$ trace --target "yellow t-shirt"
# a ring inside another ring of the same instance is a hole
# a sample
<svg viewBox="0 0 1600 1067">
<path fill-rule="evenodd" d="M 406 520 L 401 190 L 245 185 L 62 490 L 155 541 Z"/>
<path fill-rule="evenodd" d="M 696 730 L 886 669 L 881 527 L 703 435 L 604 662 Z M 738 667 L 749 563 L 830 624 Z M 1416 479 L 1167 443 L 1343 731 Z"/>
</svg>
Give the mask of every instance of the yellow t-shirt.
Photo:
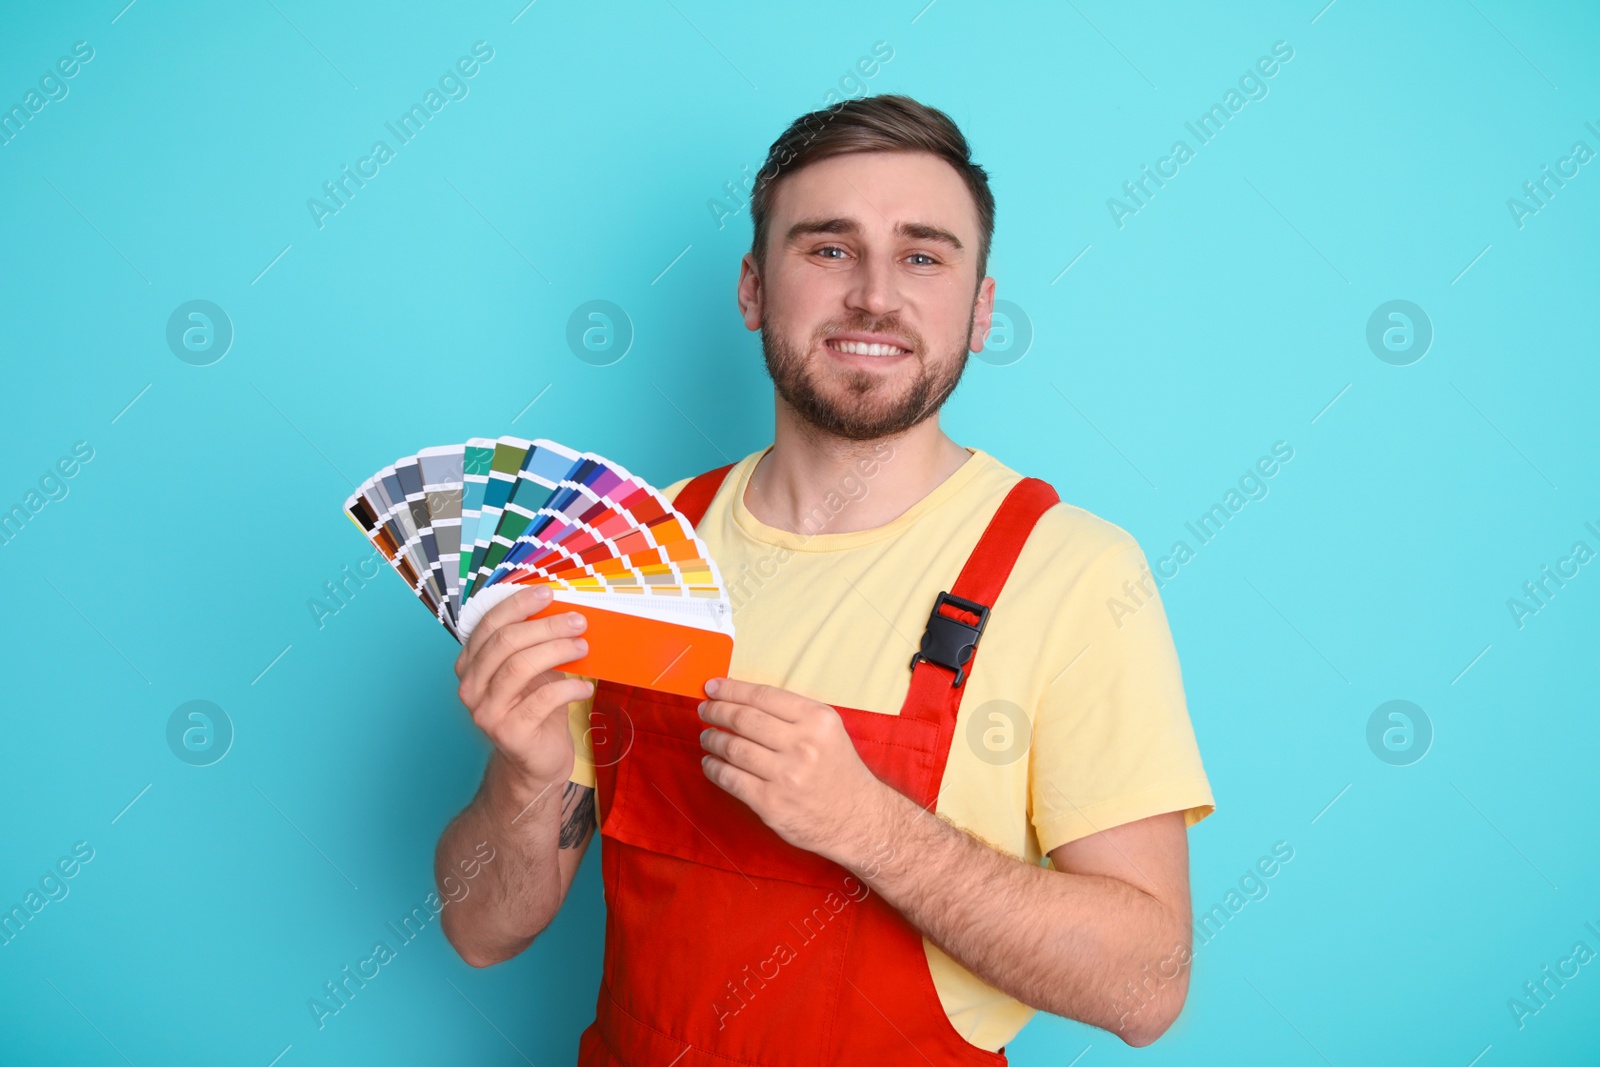
<svg viewBox="0 0 1600 1067">
<path fill-rule="evenodd" d="M 1213 811 L 1213 800 L 1188 715 L 1177 658 L 1162 605 L 1145 573 L 1145 557 L 1131 534 L 1065 501 L 1040 517 L 990 615 L 963 697 L 936 811 L 1004 853 L 1035 863 L 1066 842 L 1149 816 L 1181 809 L 1191 826 Z M 809 515 L 806 534 L 783 531 L 760 523 L 743 503 L 749 476 L 770 446 L 736 463 L 697 529 L 719 567 L 732 600 L 736 639 L 729 676 L 774 685 L 831 704 L 897 715 L 910 686 L 910 664 L 938 592 L 949 589 L 1002 499 L 1021 476 L 981 449 L 928 495 L 885 526 L 853 532 L 827 532 L 883 471 L 879 460 L 865 459 Z M 954 1027 L 972 1044 L 996 1051 L 1019 1032 L 1034 1010 L 992 987 L 923 939 L 934 984 Z M 587 734 L 591 698 L 568 709 L 577 755 L 571 781 L 592 786 L 595 780 Z M 663 491 L 672 500 L 689 479 L 682 479 Z M 891 463 L 892 447 L 884 444 L 878 454 Z"/>
</svg>

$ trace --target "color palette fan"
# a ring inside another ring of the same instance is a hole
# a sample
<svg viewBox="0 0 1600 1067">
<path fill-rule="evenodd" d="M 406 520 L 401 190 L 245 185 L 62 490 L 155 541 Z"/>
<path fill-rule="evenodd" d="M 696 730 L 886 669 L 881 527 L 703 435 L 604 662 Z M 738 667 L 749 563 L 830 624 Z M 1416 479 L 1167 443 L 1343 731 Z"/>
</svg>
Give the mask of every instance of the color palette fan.
<svg viewBox="0 0 1600 1067">
<path fill-rule="evenodd" d="M 553 589 L 552 603 L 529 618 L 576 610 L 587 618 L 588 653 L 559 667 L 568 673 L 700 697 L 705 680 L 727 674 L 733 646 L 732 608 L 715 563 L 689 521 L 656 489 L 600 455 L 576 452 L 552 441 L 501 437 L 425 449 L 375 473 L 344 503 L 346 512 L 445 629 L 463 643 L 488 611 L 521 589 L 546 584 Z"/>
</svg>

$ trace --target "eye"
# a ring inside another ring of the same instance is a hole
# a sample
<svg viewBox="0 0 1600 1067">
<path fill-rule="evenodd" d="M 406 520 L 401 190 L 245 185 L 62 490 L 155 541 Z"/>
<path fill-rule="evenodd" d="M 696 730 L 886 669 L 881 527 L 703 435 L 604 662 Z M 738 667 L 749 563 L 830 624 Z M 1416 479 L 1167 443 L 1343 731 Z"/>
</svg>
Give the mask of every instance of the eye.
<svg viewBox="0 0 1600 1067">
<path fill-rule="evenodd" d="M 840 253 L 841 255 L 845 254 L 844 250 L 838 246 L 828 245 L 816 250 L 815 254 L 828 258 L 833 258 L 823 254 L 831 251 Z"/>
<path fill-rule="evenodd" d="M 937 261 L 931 256 L 925 253 L 911 253 L 912 258 L 919 258 L 927 262 L 916 264 L 920 266 L 931 265 L 935 265 Z"/>
</svg>

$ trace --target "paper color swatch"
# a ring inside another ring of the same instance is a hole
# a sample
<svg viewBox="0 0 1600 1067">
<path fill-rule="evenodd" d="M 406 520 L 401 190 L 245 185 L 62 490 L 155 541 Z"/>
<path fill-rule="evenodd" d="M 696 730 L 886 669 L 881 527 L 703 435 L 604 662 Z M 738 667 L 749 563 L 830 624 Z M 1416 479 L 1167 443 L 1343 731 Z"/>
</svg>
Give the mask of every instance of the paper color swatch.
<svg viewBox="0 0 1600 1067">
<path fill-rule="evenodd" d="M 586 616 L 587 655 L 558 667 L 569 673 L 699 697 L 708 678 L 727 675 L 734 639 L 731 604 L 715 564 L 688 520 L 652 486 L 602 456 L 578 452 L 551 441 L 503 437 L 425 449 L 375 473 L 345 503 L 345 512 L 440 623 L 463 644 L 487 613 L 517 591 L 542 584 L 553 588 L 554 601 L 531 618 L 575 610 Z"/>
</svg>

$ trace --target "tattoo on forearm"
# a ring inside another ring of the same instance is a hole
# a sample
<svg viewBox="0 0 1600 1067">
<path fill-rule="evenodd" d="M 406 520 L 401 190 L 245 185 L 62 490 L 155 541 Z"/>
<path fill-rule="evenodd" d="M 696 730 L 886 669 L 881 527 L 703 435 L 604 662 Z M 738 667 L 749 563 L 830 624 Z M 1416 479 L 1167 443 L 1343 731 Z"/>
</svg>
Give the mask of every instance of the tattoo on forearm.
<svg viewBox="0 0 1600 1067">
<path fill-rule="evenodd" d="M 565 788 L 562 804 L 562 817 L 559 836 L 559 848 L 577 848 L 586 840 L 595 823 L 594 788 L 568 782 Z"/>
</svg>

